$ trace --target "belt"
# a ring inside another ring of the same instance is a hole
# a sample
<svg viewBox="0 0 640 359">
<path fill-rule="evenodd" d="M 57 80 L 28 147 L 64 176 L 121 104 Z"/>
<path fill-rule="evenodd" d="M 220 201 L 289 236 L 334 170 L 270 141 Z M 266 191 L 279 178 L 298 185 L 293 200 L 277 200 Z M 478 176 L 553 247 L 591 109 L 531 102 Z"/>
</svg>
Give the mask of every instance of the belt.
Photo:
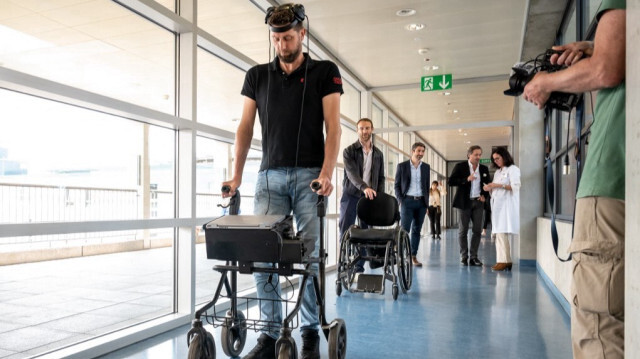
<svg viewBox="0 0 640 359">
<path fill-rule="evenodd" d="M 406 198 L 414 200 L 423 200 L 424 198 L 424 196 L 406 196 Z"/>
</svg>

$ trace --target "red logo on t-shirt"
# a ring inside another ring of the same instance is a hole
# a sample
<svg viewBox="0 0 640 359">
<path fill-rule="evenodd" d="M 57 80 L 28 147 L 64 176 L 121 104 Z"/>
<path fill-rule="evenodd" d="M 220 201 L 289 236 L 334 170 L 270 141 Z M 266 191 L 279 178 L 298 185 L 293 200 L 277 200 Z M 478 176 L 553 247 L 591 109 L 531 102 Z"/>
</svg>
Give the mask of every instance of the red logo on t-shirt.
<svg viewBox="0 0 640 359">
<path fill-rule="evenodd" d="M 342 81 L 341 77 L 333 77 L 333 80 L 334 84 L 338 85 L 342 85 Z"/>
</svg>

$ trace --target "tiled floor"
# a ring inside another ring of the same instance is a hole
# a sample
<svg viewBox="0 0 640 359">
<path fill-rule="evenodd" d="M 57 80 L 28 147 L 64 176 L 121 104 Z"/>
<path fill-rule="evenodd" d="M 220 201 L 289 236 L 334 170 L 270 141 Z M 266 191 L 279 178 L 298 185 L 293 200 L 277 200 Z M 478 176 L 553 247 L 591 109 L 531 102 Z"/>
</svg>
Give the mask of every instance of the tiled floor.
<svg viewBox="0 0 640 359">
<path fill-rule="evenodd" d="M 0 358 L 7 359 L 27 358 L 146 320 L 170 313 L 172 309 L 173 267 L 172 247 L 157 249 L 50 261 L 0 267 Z M 212 270 L 213 262 L 205 259 L 196 263 L 197 298 L 199 303 L 210 299 L 220 276 Z M 197 258 L 206 258 L 204 244 L 197 246 Z M 242 284 L 248 286 L 253 284 L 252 277 L 242 277 Z"/>
<path fill-rule="evenodd" d="M 569 319 L 539 277 L 534 267 L 514 267 L 513 272 L 493 273 L 489 267 L 495 260 L 494 244 L 489 239 L 483 239 L 480 250 L 480 257 L 485 263 L 484 267 L 462 267 L 458 261 L 457 231 L 448 231 L 446 238 L 439 242 L 423 237 L 419 257 L 426 266 L 414 269 L 414 285 L 407 295 L 401 295 L 396 302 L 392 299 L 389 281 L 385 295 L 348 293 L 336 298 L 334 290 L 335 275 L 329 275 L 327 283 L 327 315 L 329 319 L 339 317 L 345 320 L 348 333 L 347 358 L 529 358 L 533 359 L 552 358 L 571 358 Z M 102 359 L 187 358 L 187 337 L 188 325 L 101 357 Z M 258 335 L 250 330 L 243 354 L 247 353 L 253 346 Z M 209 327 L 215 336 L 218 357 L 225 357 L 220 346 L 220 332 Z M 323 358 L 327 358 L 327 343 L 323 340 L 320 345 Z M 294 337 L 300 348 L 299 331 L 294 331 Z"/>
</svg>

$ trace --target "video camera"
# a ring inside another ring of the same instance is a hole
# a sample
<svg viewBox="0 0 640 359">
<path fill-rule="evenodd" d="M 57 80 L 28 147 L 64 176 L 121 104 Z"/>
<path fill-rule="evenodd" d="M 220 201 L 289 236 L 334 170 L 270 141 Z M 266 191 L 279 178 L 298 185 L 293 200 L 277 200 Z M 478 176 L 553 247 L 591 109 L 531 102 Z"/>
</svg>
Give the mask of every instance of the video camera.
<svg viewBox="0 0 640 359">
<path fill-rule="evenodd" d="M 565 69 L 568 66 L 562 65 L 552 64 L 550 59 L 553 54 L 560 54 L 563 52 L 549 49 L 539 55 L 534 59 L 523 63 L 522 62 L 515 64 L 512 68 L 513 72 L 509 80 L 509 89 L 504 91 L 504 94 L 510 96 L 520 96 L 523 92 L 526 85 L 535 75 L 538 71 L 555 72 Z M 583 94 L 578 94 L 559 92 L 552 92 L 545 106 L 563 111 L 570 112 L 577 105 Z"/>
</svg>

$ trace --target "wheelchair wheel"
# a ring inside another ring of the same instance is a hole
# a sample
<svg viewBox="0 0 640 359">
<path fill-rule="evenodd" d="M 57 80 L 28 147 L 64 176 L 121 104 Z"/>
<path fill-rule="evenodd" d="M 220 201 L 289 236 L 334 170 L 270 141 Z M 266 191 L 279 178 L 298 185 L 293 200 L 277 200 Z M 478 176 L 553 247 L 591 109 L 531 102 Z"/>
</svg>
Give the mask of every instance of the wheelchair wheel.
<svg viewBox="0 0 640 359">
<path fill-rule="evenodd" d="M 294 339 L 290 337 L 284 338 L 282 337 L 277 340 L 276 345 L 276 353 L 278 359 L 297 359 L 297 349 L 296 344 Z"/>
<path fill-rule="evenodd" d="M 347 340 L 347 332 L 345 323 L 343 319 L 338 318 L 333 321 L 331 328 L 329 331 L 328 342 L 328 349 L 329 359 L 341 359 L 346 358 Z"/>
<path fill-rule="evenodd" d="M 350 285 L 353 281 L 356 274 L 355 271 L 355 267 L 349 268 L 349 264 L 353 261 L 357 254 L 357 249 L 355 245 L 351 244 L 348 238 L 348 231 L 343 237 L 341 241 L 339 259 L 338 265 L 337 282 L 339 281 L 342 285 L 345 290 L 349 290 Z M 342 292 L 340 288 L 340 293 L 338 293 L 338 285 L 336 285 L 336 293 L 339 297 Z"/>
<path fill-rule="evenodd" d="M 335 288 L 337 297 L 338 296 L 340 296 L 342 292 L 342 284 L 339 279 L 336 279 Z"/>
<path fill-rule="evenodd" d="M 402 230 L 398 246 L 398 252 L 399 274 L 402 292 L 406 293 L 410 288 L 412 284 L 412 267 L 411 250 L 410 245 L 409 238 L 406 232 Z"/>
<path fill-rule="evenodd" d="M 199 331 L 192 334 L 189 342 L 188 343 L 189 350 L 187 359 L 215 359 L 216 356 L 215 351 L 215 344 L 213 336 L 208 331 L 203 338 L 202 332 L 206 332 L 203 328 L 202 331 Z"/>
<path fill-rule="evenodd" d="M 237 318 L 233 319 L 231 311 L 227 311 L 225 321 L 221 328 L 221 345 L 225 354 L 230 357 L 235 357 L 239 356 L 243 349 L 246 341 L 247 334 L 246 319 L 243 313 L 239 311 L 237 313 Z"/>
</svg>

